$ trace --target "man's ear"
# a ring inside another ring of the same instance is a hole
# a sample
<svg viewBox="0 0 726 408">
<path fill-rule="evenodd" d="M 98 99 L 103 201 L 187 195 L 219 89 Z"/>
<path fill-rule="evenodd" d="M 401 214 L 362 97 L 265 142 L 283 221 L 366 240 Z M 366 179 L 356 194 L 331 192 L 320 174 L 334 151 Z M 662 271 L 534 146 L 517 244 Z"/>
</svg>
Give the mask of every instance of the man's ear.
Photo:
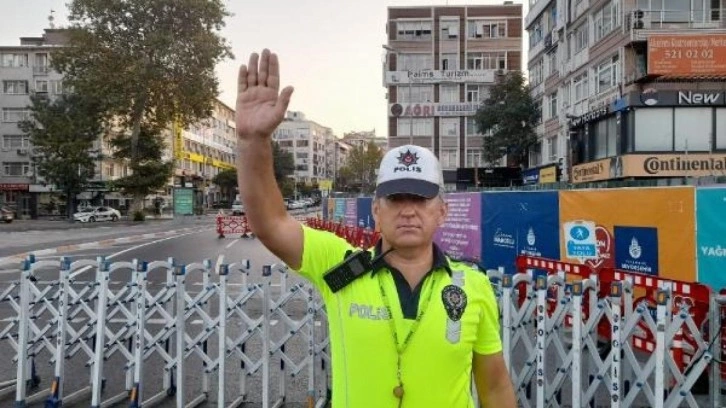
<svg viewBox="0 0 726 408">
<path fill-rule="evenodd" d="M 438 226 L 440 227 L 445 223 L 448 213 L 448 203 L 441 197 L 442 204 L 440 207 L 440 217 L 438 221 Z"/>
<path fill-rule="evenodd" d="M 374 198 L 371 205 L 372 205 L 371 209 L 372 215 L 376 225 L 379 225 L 379 217 L 378 213 L 380 208 L 379 198 Z"/>
</svg>

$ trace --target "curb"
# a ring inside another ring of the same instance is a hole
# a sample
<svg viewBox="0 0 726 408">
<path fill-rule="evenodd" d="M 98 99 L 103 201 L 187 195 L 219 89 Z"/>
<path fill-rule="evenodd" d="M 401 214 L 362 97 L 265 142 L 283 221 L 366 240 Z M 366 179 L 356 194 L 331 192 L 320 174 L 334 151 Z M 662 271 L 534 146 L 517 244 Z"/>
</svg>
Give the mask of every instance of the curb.
<svg viewBox="0 0 726 408">
<path fill-rule="evenodd" d="M 24 260 L 28 255 L 32 254 L 36 256 L 45 256 L 74 251 L 106 248 L 117 244 L 130 243 L 152 239 L 161 238 L 166 238 L 171 236 L 183 234 L 191 232 L 200 232 L 209 229 L 214 229 L 214 226 L 205 226 L 203 227 L 191 227 L 175 230 L 152 233 L 108 239 L 104 239 L 99 241 L 76 244 L 64 245 L 56 247 L 20 253 L 0 258 L 0 265 L 18 263 Z"/>
</svg>

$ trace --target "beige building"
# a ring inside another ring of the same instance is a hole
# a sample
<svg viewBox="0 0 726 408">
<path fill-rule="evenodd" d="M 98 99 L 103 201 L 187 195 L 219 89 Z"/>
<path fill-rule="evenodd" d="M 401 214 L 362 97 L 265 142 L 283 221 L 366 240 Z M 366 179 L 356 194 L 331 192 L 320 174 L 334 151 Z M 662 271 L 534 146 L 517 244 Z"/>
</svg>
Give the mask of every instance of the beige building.
<svg viewBox="0 0 726 408">
<path fill-rule="evenodd" d="M 502 5 L 472 6 L 449 6 L 389 7 L 387 25 L 388 42 L 383 46 L 387 53 L 384 69 L 383 82 L 388 91 L 388 130 L 389 148 L 411 143 L 431 148 L 440 159 L 447 184 L 455 183 L 457 167 L 483 167 L 483 136 L 475 127 L 473 117 L 479 105 L 487 98 L 496 76 L 511 70 L 521 70 L 522 6 L 505 0 Z"/>
<path fill-rule="evenodd" d="M 333 133 L 331 129 L 307 119 L 302 112 L 288 111 L 283 121 L 273 133 L 273 140 L 277 141 L 280 147 L 291 153 L 294 157 L 295 167 L 294 176 L 296 183 L 303 183 L 307 185 L 318 185 L 322 180 L 327 180 L 331 177 L 328 173 L 328 146 L 330 141 L 334 139 Z"/>
<path fill-rule="evenodd" d="M 375 129 L 374 129 L 370 131 L 356 131 L 344 133 L 342 141 L 350 145 L 355 146 L 367 146 L 369 142 L 372 142 L 385 153 L 388 149 L 388 139 L 385 137 L 377 137 Z"/>
<path fill-rule="evenodd" d="M 560 163 L 565 177 L 574 183 L 623 179 L 713 176 L 726 174 L 726 87 L 726 25 L 724 0 L 583 0 L 575 2 L 560 0 L 532 0 L 525 24 L 530 36 L 528 65 L 532 94 L 542 106 L 542 122 L 538 128 L 539 144 L 531 153 L 532 166 Z"/>
</svg>

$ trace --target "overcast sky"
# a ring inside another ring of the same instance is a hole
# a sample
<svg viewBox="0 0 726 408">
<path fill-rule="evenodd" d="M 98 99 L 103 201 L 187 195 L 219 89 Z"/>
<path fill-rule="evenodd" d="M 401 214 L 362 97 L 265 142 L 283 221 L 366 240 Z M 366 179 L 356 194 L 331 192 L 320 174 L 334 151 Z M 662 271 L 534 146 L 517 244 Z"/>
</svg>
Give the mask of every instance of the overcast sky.
<svg viewBox="0 0 726 408">
<path fill-rule="evenodd" d="M 386 42 L 385 27 L 388 6 L 446 5 L 445 0 L 226 0 L 227 7 L 234 15 L 227 19 L 227 25 L 222 34 L 231 44 L 236 60 L 226 60 L 217 67 L 222 101 L 234 108 L 236 74 L 239 64 L 247 61 L 250 52 L 258 52 L 266 47 L 279 54 L 281 65 L 282 85 L 292 85 L 296 89 L 289 109 L 304 112 L 308 119 L 332 128 L 336 135 L 342 137 L 344 132 L 376 129 L 378 136 L 387 136 L 385 89 L 382 85 L 382 60 L 384 52 L 381 46 Z M 0 32 L 0 45 L 16 45 L 20 36 L 39 36 L 48 26 L 48 17 L 51 9 L 55 10 L 55 22 L 57 27 L 67 23 L 66 0 L 0 0 L 4 14 Z M 449 0 L 448 5 L 483 4 L 502 4 L 503 0 L 485 0 L 473 1 Z"/>
</svg>

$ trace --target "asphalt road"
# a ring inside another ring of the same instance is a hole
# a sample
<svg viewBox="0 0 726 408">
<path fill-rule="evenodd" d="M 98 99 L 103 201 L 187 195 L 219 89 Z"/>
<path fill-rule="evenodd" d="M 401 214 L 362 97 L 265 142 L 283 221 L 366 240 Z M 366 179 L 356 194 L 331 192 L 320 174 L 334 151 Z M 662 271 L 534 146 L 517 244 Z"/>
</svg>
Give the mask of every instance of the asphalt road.
<svg viewBox="0 0 726 408">
<path fill-rule="evenodd" d="M 132 242 L 114 244 L 107 247 L 62 252 L 76 260 L 103 256 L 111 262 L 138 260 L 146 261 L 165 260 L 172 256 L 178 264 L 188 264 L 208 259 L 215 262 L 223 257 L 225 264 L 249 259 L 252 268 L 247 282 L 240 273 L 231 273 L 229 289 L 232 297 L 239 293 L 244 284 L 266 283 L 266 279 L 262 275 L 262 266 L 279 262 L 258 240 L 231 236 L 220 240 L 213 229 L 213 218 L 209 217 L 179 222 L 162 222 L 140 226 L 105 226 L 92 229 L 61 231 L 33 231 L 17 232 L 11 239 L 0 233 L 0 257 L 24 251 L 39 250 L 50 246 L 127 236 L 185 229 L 185 233 L 161 238 L 138 239 Z M 261 407 L 262 394 L 261 371 L 249 377 L 241 376 L 241 359 L 235 356 L 227 357 L 225 398 L 228 403 L 239 395 L 241 379 L 245 379 L 248 407 Z M 286 406 L 303 406 L 308 394 L 307 376 L 305 370 L 293 378 L 286 376 L 286 384 L 281 383 L 280 358 L 278 354 L 272 360 L 270 367 L 273 380 L 271 386 L 272 395 L 276 396 L 284 389 Z M 125 360 L 118 351 L 104 365 L 104 399 L 124 392 L 126 379 Z M 64 383 L 66 395 L 85 387 L 90 382 L 90 369 L 87 365 L 88 359 L 80 350 L 67 362 Z M 188 402 L 202 393 L 204 367 L 199 357 L 193 355 L 188 359 L 185 382 L 177 390 L 183 390 Z M 164 363 L 158 353 L 146 360 L 144 368 L 146 398 L 163 390 Z M 305 337 L 297 332 L 286 345 L 287 369 L 302 362 L 306 356 L 307 344 Z M 28 394 L 47 388 L 54 374 L 48 351 L 41 351 L 36 360 L 36 370 L 42 382 Z M 0 293 L 20 277 L 16 264 L 0 264 Z M 285 312 L 294 319 L 301 319 L 305 311 L 304 292 L 299 292 L 285 307 Z M 292 329 L 281 315 L 272 315 L 271 333 L 273 338 L 281 338 Z M 234 338 L 244 334 L 247 322 L 243 318 L 236 317 L 227 321 L 228 337 Z M 0 382 L 15 379 L 16 365 L 9 358 L 0 359 Z M 130 271 L 119 270 L 110 277 L 112 292 L 118 293 L 130 279 Z M 253 361 L 262 355 L 261 336 L 254 336 L 245 344 L 245 352 Z M 195 296 L 203 290 L 201 273 L 190 273 L 185 285 L 190 296 Z M 0 332 L 12 322 L 15 313 L 7 302 L 0 302 Z M 249 301 L 244 309 L 248 319 L 259 319 L 262 313 L 261 300 L 257 297 Z M 149 273 L 149 292 L 158 294 L 164 287 L 165 275 L 158 273 Z M 203 316 L 195 315 L 188 324 L 187 333 L 194 338 L 203 330 Z M 208 401 L 200 406 L 216 406 L 217 379 L 214 373 L 209 384 L 211 389 Z M 147 321 L 150 332 L 159 332 L 167 321 L 158 315 Z M 122 330 L 125 322 L 119 315 L 108 318 L 108 328 L 115 332 Z M 322 339 L 327 329 L 324 317 L 315 320 L 315 338 Z M 15 352 L 6 338 L 0 341 L 0 356 L 14 356 Z M 278 299 L 281 293 L 279 283 L 280 274 L 276 272 L 272 286 L 272 299 Z M 599 392 L 596 407 L 609 407 L 605 388 Z M 57 279 L 57 270 L 52 273 L 40 272 L 37 276 L 39 282 Z M 0 395 L 0 407 L 11 406 L 15 394 Z M 34 320 L 40 326 L 51 324 L 51 318 L 47 313 Z M 81 312 L 72 326 L 79 331 L 86 320 Z M 524 362 L 524 351 L 514 352 L 519 368 Z M 161 402 L 161 407 L 174 407 L 175 403 L 172 397 Z M 37 260 L 57 260 L 62 254 L 40 256 Z M 209 355 L 216 355 L 216 339 L 209 343 Z M 569 387 L 563 387 L 563 407 L 567 406 Z M 91 398 L 86 398 L 75 404 L 63 406 L 88 406 Z M 648 400 L 640 397 L 634 407 L 649 406 Z M 303 281 L 291 275 L 288 287 Z M 555 369 L 560 363 L 553 355 L 549 365 Z M 214 303 L 210 302 L 211 315 L 216 315 L 218 311 Z M 698 397 L 700 406 L 708 406 L 707 398 Z M 4 240 L 13 244 L 9 249 L 2 246 Z M 90 271 L 81 281 L 93 279 Z M 42 402 L 28 405 L 32 407 L 42 407 Z M 322 380 L 317 388 L 323 391 Z"/>
</svg>

